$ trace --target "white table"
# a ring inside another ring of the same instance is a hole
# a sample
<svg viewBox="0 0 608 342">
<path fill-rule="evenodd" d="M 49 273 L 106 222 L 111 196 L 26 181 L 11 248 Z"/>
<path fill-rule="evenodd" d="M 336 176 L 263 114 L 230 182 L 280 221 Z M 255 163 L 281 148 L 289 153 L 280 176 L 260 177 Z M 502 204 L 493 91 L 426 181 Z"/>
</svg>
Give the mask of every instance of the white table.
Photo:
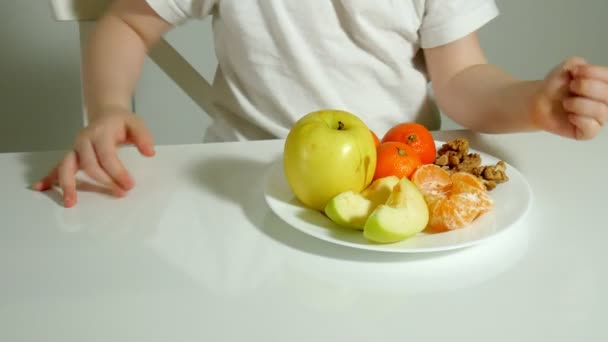
<svg viewBox="0 0 608 342">
<path fill-rule="evenodd" d="M 590 142 L 577 142 L 542 133 L 486 136 L 456 131 L 435 134 L 443 140 L 466 134 L 475 148 L 500 157 L 517 167 L 531 184 L 533 195 L 532 209 L 520 224 L 494 239 L 474 247 L 456 251 L 418 255 L 380 253 L 339 246 L 311 237 L 284 224 L 264 203 L 262 180 L 268 166 L 282 152 L 282 141 L 157 147 L 157 156 L 146 160 L 130 148 L 120 152 L 139 184 L 126 199 L 115 199 L 99 193 L 81 193 L 76 208 L 62 208 L 57 192 L 39 193 L 28 190 L 29 184 L 44 174 L 59 156 L 60 152 L 0 154 L 0 341 L 88 342 L 93 341 L 550 341 L 608 341 L 608 331 L 602 324 L 607 315 L 608 247 L 606 157 L 607 133 Z"/>
</svg>

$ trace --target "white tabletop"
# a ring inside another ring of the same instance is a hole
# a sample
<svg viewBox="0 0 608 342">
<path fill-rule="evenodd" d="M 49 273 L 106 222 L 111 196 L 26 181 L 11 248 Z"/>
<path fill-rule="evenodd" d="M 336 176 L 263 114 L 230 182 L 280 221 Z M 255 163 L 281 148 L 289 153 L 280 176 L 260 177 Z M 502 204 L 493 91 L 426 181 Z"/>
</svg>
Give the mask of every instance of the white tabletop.
<svg viewBox="0 0 608 342">
<path fill-rule="evenodd" d="M 271 162 L 280 156 L 283 141 L 171 146 L 160 146 L 154 159 L 141 158 L 132 148 L 120 152 L 138 184 L 129 196 L 121 200 L 94 192 L 81 193 L 76 208 L 63 209 L 57 192 L 37 193 L 27 187 L 45 173 L 61 154 L 52 152 L 0 154 L 0 341 L 43 341 L 47 342 L 92 341 L 566 341 L 608 341 L 608 332 L 601 323 L 608 314 L 608 303 L 605 289 L 608 283 L 608 225 L 605 220 L 608 185 L 605 176 L 608 133 L 588 142 L 577 142 L 542 133 L 503 135 L 475 135 L 461 131 L 436 133 L 437 139 L 448 139 L 466 134 L 475 148 L 503 159 L 518 168 L 533 188 L 532 208 L 520 223 L 494 239 L 470 248 L 446 252 L 418 254 L 394 254 L 359 250 L 322 241 L 288 226 L 270 211 L 263 198 L 263 178 Z"/>
</svg>

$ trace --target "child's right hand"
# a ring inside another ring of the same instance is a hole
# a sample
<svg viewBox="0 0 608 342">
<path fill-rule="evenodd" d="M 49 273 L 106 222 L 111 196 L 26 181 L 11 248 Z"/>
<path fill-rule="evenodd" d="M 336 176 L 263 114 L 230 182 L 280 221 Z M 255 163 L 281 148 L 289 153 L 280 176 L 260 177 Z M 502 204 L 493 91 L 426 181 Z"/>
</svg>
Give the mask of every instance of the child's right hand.
<svg viewBox="0 0 608 342">
<path fill-rule="evenodd" d="M 45 191 L 58 183 L 63 193 L 64 207 L 72 207 L 77 203 L 76 184 L 76 173 L 81 169 L 90 177 L 101 184 L 111 189 L 113 194 L 120 197 L 124 196 L 134 185 L 134 180 L 118 158 L 117 151 L 119 146 L 125 144 L 135 144 L 143 156 L 151 156 L 155 154 L 152 135 L 146 127 L 142 119 L 133 113 L 121 108 L 109 108 L 102 113 L 98 113 L 88 126 L 80 131 L 75 141 L 72 151 L 68 152 L 55 168 L 51 170 L 49 174 L 34 185 L 34 190 Z"/>
</svg>

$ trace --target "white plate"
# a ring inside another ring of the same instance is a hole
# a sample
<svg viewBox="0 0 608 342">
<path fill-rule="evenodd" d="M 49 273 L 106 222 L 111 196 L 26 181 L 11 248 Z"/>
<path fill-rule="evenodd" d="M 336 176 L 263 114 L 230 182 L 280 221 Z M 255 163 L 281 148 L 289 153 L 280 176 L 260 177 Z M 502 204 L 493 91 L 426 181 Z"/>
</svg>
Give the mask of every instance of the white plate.
<svg viewBox="0 0 608 342">
<path fill-rule="evenodd" d="M 467 247 L 487 240 L 508 229 L 517 223 L 527 212 L 530 206 L 531 198 L 531 188 L 520 172 L 507 162 L 507 174 L 510 180 L 498 185 L 495 189 L 489 192 L 495 203 L 493 210 L 476 219 L 471 225 L 463 228 L 441 233 L 428 234 L 423 232 L 397 243 L 385 244 L 374 243 L 364 238 L 361 231 L 341 227 L 334 223 L 321 212 L 307 208 L 296 199 L 287 182 L 283 172 L 282 158 L 278 158 L 270 168 L 266 178 L 265 191 L 265 198 L 272 211 L 280 218 L 291 226 L 305 233 L 326 241 L 341 245 L 362 249 L 386 252 L 396 252 L 407 253 L 440 251 Z M 499 159 L 485 153 L 470 149 L 470 152 L 479 153 L 482 159 L 482 165 L 495 164 Z M 439 147 L 443 142 L 436 142 Z"/>
</svg>

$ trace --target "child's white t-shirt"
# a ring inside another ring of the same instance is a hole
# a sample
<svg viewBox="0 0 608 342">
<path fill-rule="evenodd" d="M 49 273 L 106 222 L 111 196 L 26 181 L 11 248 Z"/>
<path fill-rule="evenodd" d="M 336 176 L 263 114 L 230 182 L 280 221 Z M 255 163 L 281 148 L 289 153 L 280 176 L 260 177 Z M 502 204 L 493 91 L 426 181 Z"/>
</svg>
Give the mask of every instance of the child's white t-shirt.
<svg viewBox="0 0 608 342">
<path fill-rule="evenodd" d="M 381 137 L 392 125 L 406 121 L 418 121 L 433 129 L 439 128 L 438 111 L 429 97 L 428 78 L 420 48 L 436 47 L 457 40 L 478 29 L 496 16 L 498 11 L 494 0 L 241 0 L 147 0 L 150 6 L 163 18 L 171 24 L 178 25 L 191 18 L 203 18 L 212 14 L 215 48 L 219 65 L 213 85 L 217 111 L 206 140 L 246 140 L 285 137 L 293 123 L 306 113 L 322 109 L 342 109 L 356 114 Z"/>
</svg>

